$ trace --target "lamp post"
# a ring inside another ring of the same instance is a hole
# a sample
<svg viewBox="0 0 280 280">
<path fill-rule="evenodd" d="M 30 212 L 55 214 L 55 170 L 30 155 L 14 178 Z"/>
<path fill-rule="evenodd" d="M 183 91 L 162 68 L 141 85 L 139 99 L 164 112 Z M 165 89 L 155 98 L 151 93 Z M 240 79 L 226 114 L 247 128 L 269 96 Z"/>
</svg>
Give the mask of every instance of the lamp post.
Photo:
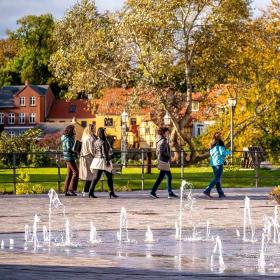
<svg viewBox="0 0 280 280">
<path fill-rule="evenodd" d="M 121 162 L 123 166 L 126 166 L 126 162 L 127 144 L 127 129 L 128 113 L 124 110 L 122 114 L 121 115 Z"/>
<path fill-rule="evenodd" d="M 163 119 L 164 119 L 164 125 L 168 127 L 170 126 L 171 122 L 171 118 L 168 112 L 166 112 L 166 113 Z"/>
<path fill-rule="evenodd" d="M 233 128 L 234 124 L 233 119 L 234 109 L 236 105 L 237 102 L 235 98 L 229 98 L 228 100 L 228 104 L 230 108 L 230 133 L 231 149 L 231 163 L 233 163 L 233 152 L 234 148 L 233 139 Z"/>
</svg>

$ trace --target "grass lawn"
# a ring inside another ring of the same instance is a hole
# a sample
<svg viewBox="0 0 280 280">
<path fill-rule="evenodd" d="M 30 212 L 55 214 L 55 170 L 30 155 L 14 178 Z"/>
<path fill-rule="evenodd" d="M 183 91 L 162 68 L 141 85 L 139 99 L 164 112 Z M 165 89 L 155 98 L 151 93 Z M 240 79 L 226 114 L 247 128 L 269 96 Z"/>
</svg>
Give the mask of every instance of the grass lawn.
<svg viewBox="0 0 280 280">
<path fill-rule="evenodd" d="M 122 175 L 116 174 L 114 182 L 116 191 L 122 191 L 141 190 L 141 168 L 124 168 Z M 229 171 L 225 170 L 223 178 L 223 187 L 255 187 L 255 174 L 254 170 L 243 170 Z M 57 189 L 57 168 L 28 168 L 27 170 L 30 176 L 30 180 L 33 184 L 37 183 L 42 185 L 47 192 L 51 188 Z M 184 171 L 184 178 L 188 181 L 192 182 L 195 188 L 205 188 L 211 179 L 212 177 L 212 172 L 211 168 L 205 167 L 186 167 Z M 259 182 L 259 186 L 264 187 L 268 187 L 278 185 L 280 185 L 280 170 L 268 170 L 262 169 L 259 171 L 260 177 Z M 12 170 L 0 170 L 0 192 L 11 192 L 13 189 L 13 183 Z M 152 174 L 145 174 L 144 179 L 144 189 L 150 189 L 154 182 L 158 174 L 158 169 L 152 169 Z M 173 187 L 177 189 L 180 185 L 180 168 L 172 168 L 173 178 Z M 66 168 L 61 168 L 61 190 L 63 190 L 63 183 L 66 173 Z M 83 190 L 83 182 L 79 182 L 79 191 Z M 96 190 L 101 190 L 101 184 L 99 184 Z M 165 188 L 165 181 L 161 186 L 161 188 Z M 107 189 L 106 182 L 104 182 L 104 188 Z M 19 174 L 20 170 L 17 170 L 17 177 Z"/>
</svg>

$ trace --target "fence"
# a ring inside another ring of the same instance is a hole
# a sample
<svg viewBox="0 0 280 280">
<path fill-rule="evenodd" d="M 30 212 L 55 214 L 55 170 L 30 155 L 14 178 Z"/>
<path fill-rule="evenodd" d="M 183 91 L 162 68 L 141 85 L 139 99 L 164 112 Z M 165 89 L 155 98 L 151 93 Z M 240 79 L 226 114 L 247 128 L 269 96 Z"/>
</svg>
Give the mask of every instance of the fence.
<svg viewBox="0 0 280 280">
<path fill-rule="evenodd" d="M 65 174 L 65 165 L 61 151 L 51 151 L 43 153 L 0 153 L 0 187 L 4 188 L 4 193 L 17 193 L 17 185 L 27 182 L 20 176 L 21 172 L 26 171 L 30 176 L 28 183 L 35 184 L 45 184 L 48 188 L 52 187 L 56 184 L 58 192 L 62 192 L 62 186 Z M 243 151 L 235 151 L 229 160 L 229 164 L 225 166 L 225 173 L 223 177 L 223 185 L 229 187 L 247 187 L 272 186 L 280 184 L 280 169 L 279 153 L 272 151 L 261 151 L 257 150 L 245 155 Z M 149 149 L 131 150 L 126 152 L 126 166 L 121 165 L 121 151 L 114 151 L 113 164 L 117 172 L 114 181 L 121 187 L 126 180 L 127 185 L 133 182 L 132 189 L 144 189 L 151 186 L 158 172 L 153 169 L 156 168 L 156 157 L 155 150 Z M 174 181 L 178 186 L 180 181 L 184 179 L 190 181 L 197 187 L 205 188 L 212 177 L 212 173 L 208 158 L 198 163 L 194 164 L 189 163 L 190 152 L 186 150 L 172 152 L 176 161 L 171 164 Z M 104 191 L 104 179 L 102 178 L 100 186 L 101 190 Z M 197 153 L 203 153 L 206 151 L 197 151 Z M 150 171 L 154 171 L 152 175 Z"/>
</svg>

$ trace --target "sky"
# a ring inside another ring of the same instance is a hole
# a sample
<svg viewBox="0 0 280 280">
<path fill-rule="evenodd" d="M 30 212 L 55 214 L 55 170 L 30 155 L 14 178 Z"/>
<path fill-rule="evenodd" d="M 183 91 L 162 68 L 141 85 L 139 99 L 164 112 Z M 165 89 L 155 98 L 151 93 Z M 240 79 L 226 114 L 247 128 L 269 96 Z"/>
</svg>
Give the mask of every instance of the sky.
<svg viewBox="0 0 280 280">
<path fill-rule="evenodd" d="M 16 21 L 23 16 L 32 14 L 34 15 L 38 15 L 46 13 L 52 13 L 54 17 L 58 19 L 62 17 L 67 9 L 71 8 L 78 0 L 0 0 L 0 38 L 5 38 L 5 31 L 8 29 L 12 30 L 16 29 Z M 121 8 L 125 0 L 96 0 L 96 5 L 100 11 L 109 10 L 116 10 Z M 265 6 L 271 1 L 267 0 L 253 0 L 253 6 L 256 10 L 255 14 L 257 13 L 257 9 L 266 7 Z"/>
</svg>

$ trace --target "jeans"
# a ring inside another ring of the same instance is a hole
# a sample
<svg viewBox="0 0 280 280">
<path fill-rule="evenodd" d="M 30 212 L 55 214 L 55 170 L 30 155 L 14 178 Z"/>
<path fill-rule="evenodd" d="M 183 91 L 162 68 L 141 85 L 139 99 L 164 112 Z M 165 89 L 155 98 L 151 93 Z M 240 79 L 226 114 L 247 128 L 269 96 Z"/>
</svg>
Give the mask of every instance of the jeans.
<svg viewBox="0 0 280 280">
<path fill-rule="evenodd" d="M 212 166 L 213 171 L 214 175 L 214 179 L 210 182 L 209 186 L 205 189 L 205 192 L 210 193 L 213 187 L 216 185 L 216 188 L 219 195 L 223 195 L 224 193 L 222 189 L 221 183 L 221 179 L 223 172 L 223 165 L 219 165 L 217 166 Z"/>
<path fill-rule="evenodd" d="M 161 170 L 157 179 L 152 189 L 152 193 L 156 193 L 156 192 L 158 188 L 165 176 L 166 174 L 167 180 L 167 184 L 166 184 L 168 192 L 170 195 L 173 192 L 171 186 L 172 179 L 172 175 L 170 171 L 165 171 Z"/>
<path fill-rule="evenodd" d="M 104 172 L 107 178 L 107 183 L 110 190 L 110 192 L 114 192 L 113 183 L 113 177 L 112 173 L 104 170 L 95 169 L 94 171 L 93 169 L 93 179 L 90 186 L 90 193 L 93 193 L 97 184 L 101 177 L 103 172 Z"/>
<path fill-rule="evenodd" d="M 79 173 L 78 168 L 75 161 L 66 161 L 67 169 L 67 174 L 65 182 L 64 189 L 65 192 L 70 191 L 77 191 L 78 182 L 79 178 Z"/>
</svg>

